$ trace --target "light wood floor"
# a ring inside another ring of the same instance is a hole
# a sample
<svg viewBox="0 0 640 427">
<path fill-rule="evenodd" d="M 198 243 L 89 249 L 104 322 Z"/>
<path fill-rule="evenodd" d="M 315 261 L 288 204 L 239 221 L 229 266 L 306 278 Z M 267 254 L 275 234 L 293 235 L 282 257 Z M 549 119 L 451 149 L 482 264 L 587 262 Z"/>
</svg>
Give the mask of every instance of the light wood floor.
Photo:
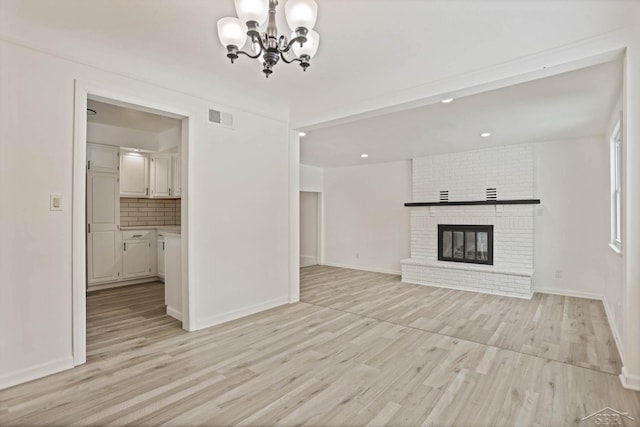
<svg viewBox="0 0 640 427">
<path fill-rule="evenodd" d="M 0 425 L 352 425 L 531 425 L 542 426 L 589 425 L 579 419 L 606 406 L 630 413 L 637 421 L 640 416 L 640 394 L 623 389 L 613 371 L 620 365 L 617 355 L 609 347 L 610 333 L 603 322 L 602 305 L 582 299 L 541 296 L 527 301 L 401 284 L 396 276 L 325 267 L 310 267 L 302 270 L 302 303 L 281 307 L 187 335 L 175 321 L 162 314 L 162 284 L 104 291 L 88 296 L 88 364 L 0 392 Z"/>
</svg>

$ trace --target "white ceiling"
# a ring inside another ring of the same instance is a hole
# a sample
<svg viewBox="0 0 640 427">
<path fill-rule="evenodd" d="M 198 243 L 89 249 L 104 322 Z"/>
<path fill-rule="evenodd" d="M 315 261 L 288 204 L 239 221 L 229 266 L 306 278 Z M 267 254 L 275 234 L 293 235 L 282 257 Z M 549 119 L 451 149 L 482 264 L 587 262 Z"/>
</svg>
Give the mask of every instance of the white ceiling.
<svg viewBox="0 0 640 427">
<path fill-rule="evenodd" d="M 635 25 L 640 2 L 628 0 L 319 0 L 319 16 L 316 28 L 321 36 L 320 49 L 308 72 L 303 74 L 297 65 L 278 64 L 273 76 L 266 81 L 257 62 L 242 56 L 233 66 L 227 61 L 225 49 L 218 42 L 215 27 L 218 18 L 234 14 L 233 0 L 0 0 L 0 32 L 3 37 L 104 69 L 200 95 L 212 93 L 245 107 L 252 107 L 246 93 L 277 108 L 291 107 L 291 124 L 293 128 L 307 127 L 339 118 L 422 98 L 435 85 L 478 73 L 492 73 L 494 67 L 580 43 Z M 289 32 L 281 21 L 282 32 Z"/>
<path fill-rule="evenodd" d="M 622 69 L 621 59 L 595 66 L 457 99 L 448 104 L 436 103 L 417 108 L 309 131 L 301 140 L 301 163 L 323 167 L 339 167 L 409 159 L 433 154 L 469 150 L 502 145 L 570 139 L 604 134 L 613 108 L 621 93 Z M 478 135 L 483 132 L 492 132 L 492 137 L 483 138 Z M 363 153 L 370 155 L 365 160 L 359 156 Z"/>
<path fill-rule="evenodd" d="M 138 110 L 110 104 L 88 99 L 87 103 L 87 107 L 96 111 L 97 115 L 88 115 L 87 120 L 91 123 L 97 123 L 155 133 L 161 133 L 173 128 L 180 126 L 181 122 L 176 119 Z"/>
</svg>

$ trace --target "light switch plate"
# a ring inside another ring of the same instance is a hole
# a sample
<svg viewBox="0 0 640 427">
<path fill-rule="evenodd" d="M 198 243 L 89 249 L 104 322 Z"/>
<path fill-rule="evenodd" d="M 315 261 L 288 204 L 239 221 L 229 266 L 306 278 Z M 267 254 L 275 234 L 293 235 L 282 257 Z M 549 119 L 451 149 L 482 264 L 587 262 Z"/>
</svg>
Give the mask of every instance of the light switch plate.
<svg viewBox="0 0 640 427">
<path fill-rule="evenodd" d="M 53 211 L 61 211 L 62 209 L 62 195 L 58 194 L 55 194 L 51 193 L 50 196 L 50 210 Z"/>
</svg>

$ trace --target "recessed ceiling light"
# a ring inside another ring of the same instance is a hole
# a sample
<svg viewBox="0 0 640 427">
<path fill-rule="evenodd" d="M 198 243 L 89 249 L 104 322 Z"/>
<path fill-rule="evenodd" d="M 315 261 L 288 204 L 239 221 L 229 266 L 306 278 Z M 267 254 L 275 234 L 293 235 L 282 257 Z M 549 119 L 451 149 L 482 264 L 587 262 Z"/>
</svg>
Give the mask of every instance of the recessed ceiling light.
<svg viewBox="0 0 640 427">
<path fill-rule="evenodd" d="M 306 136 L 306 132 L 299 132 L 299 136 L 302 137 Z"/>
<path fill-rule="evenodd" d="M 359 157 L 364 158 L 368 158 L 368 154 L 364 153 Z"/>
<path fill-rule="evenodd" d="M 451 103 L 454 99 L 452 98 L 449 98 L 441 100 L 441 103 L 448 104 L 446 103 Z"/>
<path fill-rule="evenodd" d="M 135 152 L 139 152 L 140 150 L 136 148 L 137 149 L 132 150 Z"/>
<path fill-rule="evenodd" d="M 492 136 L 491 135 L 491 133 L 489 132 L 484 132 L 479 135 L 484 138 Z"/>
</svg>

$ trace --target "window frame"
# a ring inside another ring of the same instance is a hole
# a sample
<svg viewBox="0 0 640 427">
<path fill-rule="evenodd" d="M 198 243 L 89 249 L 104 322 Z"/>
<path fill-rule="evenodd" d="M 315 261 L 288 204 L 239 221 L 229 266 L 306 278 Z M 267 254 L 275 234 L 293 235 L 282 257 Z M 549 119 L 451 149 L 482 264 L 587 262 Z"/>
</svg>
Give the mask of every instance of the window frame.
<svg viewBox="0 0 640 427">
<path fill-rule="evenodd" d="M 610 198 L 611 220 L 610 241 L 609 246 L 616 252 L 621 254 L 623 241 L 622 230 L 622 200 L 623 178 L 623 142 L 621 124 L 619 120 L 615 127 L 610 140 L 610 160 L 611 164 L 610 171 Z"/>
</svg>

